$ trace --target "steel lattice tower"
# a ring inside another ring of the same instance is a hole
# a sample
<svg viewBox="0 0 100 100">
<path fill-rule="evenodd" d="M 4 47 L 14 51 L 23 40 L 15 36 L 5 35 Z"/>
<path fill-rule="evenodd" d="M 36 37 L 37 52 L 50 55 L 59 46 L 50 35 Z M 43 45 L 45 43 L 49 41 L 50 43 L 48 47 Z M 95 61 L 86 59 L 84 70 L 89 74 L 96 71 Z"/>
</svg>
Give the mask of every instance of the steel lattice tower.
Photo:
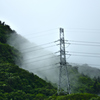
<svg viewBox="0 0 100 100">
<path fill-rule="evenodd" d="M 64 29 L 62 28 L 60 28 L 60 62 L 59 73 L 59 77 L 58 90 L 58 95 L 63 93 L 64 94 L 68 93 L 69 95 L 70 93 L 70 86 L 68 73 L 66 59 L 65 46 L 64 33 Z"/>
</svg>

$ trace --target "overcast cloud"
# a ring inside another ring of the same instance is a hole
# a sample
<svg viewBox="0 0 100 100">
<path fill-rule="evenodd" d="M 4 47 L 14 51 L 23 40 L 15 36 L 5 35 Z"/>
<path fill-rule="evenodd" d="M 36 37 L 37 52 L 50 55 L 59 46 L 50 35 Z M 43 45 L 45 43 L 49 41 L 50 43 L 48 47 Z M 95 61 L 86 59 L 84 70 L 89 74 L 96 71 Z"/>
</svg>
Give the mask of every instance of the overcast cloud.
<svg viewBox="0 0 100 100">
<path fill-rule="evenodd" d="M 60 27 L 64 28 L 65 32 L 65 39 L 68 40 L 87 41 L 96 42 L 100 42 L 100 0 L 0 0 L 0 19 L 11 26 L 11 28 L 17 31 L 17 33 L 23 36 L 32 42 L 39 44 L 51 42 L 56 40 L 59 39 L 59 30 L 58 32 L 59 27 Z M 100 53 L 100 47 L 92 46 L 71 45 L 65 50 L 68 51 L 86 52 L 93 53 Z M 88 63 L 99 64 L 100 66 L 100 58 L 92 57 L 83 57 L 71 56 L 68 60 L 69 62 L 80 63 Z M 60 48 L 56 47 L 52 49 L 49 49 L 53 52 L 60 50 L 58 49 Z M 38 37 L 38 36 L 49 33 L 48 34 L 41 37 Z M 46 31 L 46 30 L 50 30 L 51 31 Z"/>
</svg>

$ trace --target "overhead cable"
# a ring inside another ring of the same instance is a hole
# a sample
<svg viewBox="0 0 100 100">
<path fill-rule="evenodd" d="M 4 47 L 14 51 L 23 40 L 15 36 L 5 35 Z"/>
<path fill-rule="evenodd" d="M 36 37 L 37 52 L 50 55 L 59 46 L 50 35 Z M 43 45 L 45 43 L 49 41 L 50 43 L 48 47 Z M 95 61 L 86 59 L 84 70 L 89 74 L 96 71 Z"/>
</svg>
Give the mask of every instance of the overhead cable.
<svg viewBox="0 0 100 100">
<path fill-rule="evenodd" d="M 27 36 L 31 36 L 32 38 L 35 38 L 45 36 L 49 34 L 51 35 L 52 34 L 53 36 L 54 32 L 53 33 L 49 33 L 49 32 L 54 30 L 59 28 L 55 28 L 55 29 L 48 30 L 36 32 L 32 33 L 32 34 L 25 35 Z M 37 34 L 39 33 L 43 34 L 41 35 Z M 34 33 L 34 36 L 32 37 L 32 36 Z M 45 32 L 46 32 L 46 33 L 45 34 Z"/>
<path fill-rule="evenodd" d="M 42 49 L 42 47 L 39 49 L 32 50 L 24 52 L 22 52 L 22 54 L 27 53 L 33 52 L 36 51 L 43 49 L 50 48 L 50 47 L 54 47 L 56 45 L 50 45 L 52 46 L 43 47 Z"/>
<path fill-rule="evenodd" d="M 44 71 L 51 70 L 59 67 L 57 66 L 51 68 L 40 70 L 35 70 L 34 72 L 40 71 Z"/>
<path fill-rule="evenodd" d="M 40 69 L 39 70 L 42 68 L 50 67 L 51 66 L 52 67 L 53 65 L 53 67 L 58 64 L 60 63 L 55 63 L 57 64 L 46 65 L 45 67 L 45 65 L 42 67 L 33 68 L 32 70 Z"/>
<path fill-rule="evenodd" d="M 56 57 L 51 57 L 38 60 L 36 60 L 29 62 L 25 61 L 24 63 L 26 64 L 27 63 L 31 63 L 40 62 L 40 61 L 49 59 L 53 58 L 53 59 L 59 56 L 54 56 Z"/>
<path fill-rule="evenodd" d="M 96 66 L 100 66 L 100 65 L 96 64 L 92 64 L 86 63 L 77 63 L 67 62 L 70 64 L 80 64 L 84 65 L 84 64 Z"/>
<path fill-rule="evenodd" d="M 46 45 L 54 43 L 55 41 L 51 42 L 45 43 L 44 44 L 40 44 L 36 46 L 33 46 L 26 48 L 20 50 L 26 50 L 32 48 L 36 48 L 37 47 Z"/>
<path fill-rule="evenodd" d="M 100 58 L 100 56 L 88 55 L 90 56 L 86 55 L 82 55 L 72 54 L 67 54 L 65 55 L 77 56 L 87 57 L 91 57 Z"/>
<path fill-rule="evenodd" d="M 89 43 L 96 44 L 100 44 L 100 42 L 95 42 L 85 41 L 81 41 L 69 40 L 65 40 L 68 42 L 74 42 L 85 43 Z"/>
<path fill-rule="evenodd" d="M 31 34 L 35 34 L 47 32 L 54 30 L 59 28 L 54 28 L 52 29 L 41 31 L 35 32 Z M 48 34 L 49 33 L 47 33 L 47 34 Z"/>
<path fill-rule="evenodd" d="M 71 46 L 72 45 L 79 45 L 83 46 L 81 45 L 88 46 L 93 46 L 100 47 L 100 45 L 98 45 L 86 44 L 74 43 L 70 43 Z M 68 44 L 69 44 L 69 43 L 65 43 Z"/>
<path fill-rule="evenodd" d="M 52 56 L 56 53 L 52 53 L 48 54 L 39 56 L 34 56 L 36 57 L 32 56 L 34 57 L 28 59 L 24 59 L 24 61 L 27 60 L 35 59 L 47 56 Z"/>
<path fill-rule="evenodd" d="M 76 53 L 87 54 L 98 55 L 100 55 L 100 53 L 94 53 L 82 52 L 70 51 L 65 51 L 68 53 Z"/>
</svg>

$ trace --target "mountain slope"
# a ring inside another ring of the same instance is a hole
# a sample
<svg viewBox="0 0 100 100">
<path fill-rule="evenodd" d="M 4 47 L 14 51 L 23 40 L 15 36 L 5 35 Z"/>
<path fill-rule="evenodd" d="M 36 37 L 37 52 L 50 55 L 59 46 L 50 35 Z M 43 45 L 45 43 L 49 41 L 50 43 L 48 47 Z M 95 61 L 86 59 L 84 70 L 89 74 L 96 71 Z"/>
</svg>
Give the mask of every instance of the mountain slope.
<svg viewBox="0 0 100 100">
<path fill-rule="evenodd" d="M 21 64 L 22 55 L 21 54 L 19 51 L 7 44 L 7 39 L 11 36 L 9 35 L 14 34 L 15 31 L 11 30 L 11 28 L 7 25 L 3 24 L 5 23 L 0 22 L 0 100 L 33 100 L 33 98 L 37 100 L 37 99 L 42 98 L 47 98 L 47 97 L 52 95 L 56 93 L 56 88 L 55 88 L 49 83 L 48 83 L 32 73 L 30 73 L 27 71 L 23 69 L 18 67 L 15 62 L 16 60 Z"/>
</svg>

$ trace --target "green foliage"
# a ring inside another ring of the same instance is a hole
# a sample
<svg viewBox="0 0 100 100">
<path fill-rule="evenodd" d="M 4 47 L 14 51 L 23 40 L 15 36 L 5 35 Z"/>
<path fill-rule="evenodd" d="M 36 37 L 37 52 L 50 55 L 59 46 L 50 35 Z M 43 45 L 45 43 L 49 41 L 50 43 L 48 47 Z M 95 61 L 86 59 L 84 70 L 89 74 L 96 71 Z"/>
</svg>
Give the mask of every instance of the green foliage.
<svg viewBox="0 0 100 100">
<path fill-rule="evenodd" d="M 78 67 L 77 66 L 73 67 L 70 65 L 68 66 L 69 76 L 71 81 L 70 82 L 71 88 L 71 92 L 74 93 L 89 93 L 96 94 L 100 94 L 100 77 L 92 79 L 89 77 L 83 74 L 80 74 L 78 71 Z"/>
<path fill-rule="evenodd" d="M 83 94 L 84 93 L 80 93 L 76 94 L 72 94 L 64 96 L 53 96 L 47 99 L 50 100 L 96 100 L 91 98 L 97 98 L 99 97 L 97 95 L 85 93 Z M 100 99 L 96 99 L 98 100 Z"/>
<path fill-rule="evenodd" d="M 19 54 L 18 56 L 19 52 L 12 47 L 7 44 L 0 43 L 0 56 L 1 60 L 0 58 L 0 63 L 11 63 L 15 64 L 15 59 L 18 59 L 20 62 L 20 59 L 18 58 Z"/>
<path fill-rule="evenodd" d="M 100 97 L 93 97 L 89 100 L 100 100 Z"/>
<path fill-rule="evenodd" d="M 38 100 L 45 100 L 43 99 L 47 97 L 43 94 L 40 93 L 36 95 L 35 99 Z"/>
<path fill-rule="evenodd" d="M 10 34 L 14 32 L 15 31 L 11 30 L 10 26 L 3 24 L 5 23 L 0 23 L 0 42 L 2 43 L 6 43 L 8 38 L 10 35 Z"/>
<path fill-rule="evenodd" d="M 56 92 L 55 88 L 49 83 L 48 83 L 32 73 L 30 73 L 27 71 L 23 69 L 18 67 L 15 62 L 16 59 L 21 65 L 21 53 L 20 55 L 19 51 L 12 47 L 7 44 L 7 40 L 11 33 L 12 35 L 14 31 L 12 31 L 10 27 L 7 25 L 6 25 L 0 21 L 0 100 L 37 100 L 41 98 L 42 99 L 52 95 Z"/>
<path fill-rule="evenodd" d="M 67 99 L 72 100 L 88 100 L 92 97 L 98 97 L 95 95 L 86 93 L 82 94 L 81 93 L 79 94 L 72 94 L 65 97 L 65 100 Z"/>
<path fill-rule="evenodd" d="M 98 78 L 92 79 L 85 75 L 80 75 L 80 77 L 78 79 L 78 86 L 75 87 L 74 90 L 75 91 L 78 93 L 86 93 L 99 94 L 100 92 L 100 79 L 99 81 L 100 78 Z"/>
</svg>

